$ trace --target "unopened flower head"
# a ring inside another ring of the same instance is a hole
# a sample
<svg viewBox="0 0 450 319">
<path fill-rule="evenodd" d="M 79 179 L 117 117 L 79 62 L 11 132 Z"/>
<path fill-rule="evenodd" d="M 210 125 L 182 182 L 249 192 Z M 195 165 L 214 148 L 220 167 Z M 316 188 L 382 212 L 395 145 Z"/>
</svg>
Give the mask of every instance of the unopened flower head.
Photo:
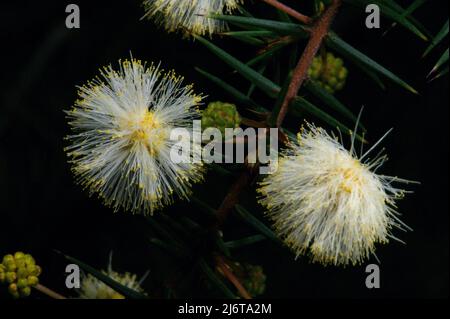
<svg viewBox="0 0 450 319">
<path fill-rule="evenodd" d="M 390 231 L 395 227 L 404 230 L 408 228 L 397 218 L 398 214 L 395 210 L 395 200 L 404 196 L 405 191 L 396 188 L 391 184 L 396 181 L 408 182 L 400 179 L 376 174 L 377 170 L 387 158 L 380 153 L 371 160 L 368 157 L 381 140 L 365 154 L 357 155 L 354 147 L 355 139 L 353 135 L 351 151 L 346 150 L 338 139 L 330 135 L 324 130 L 310 124 L 298 134 L 297 142 L 291 144 L 280 159 L 278 170 L 263 181 L 258 190 L 261 195 L 260 201 L 267 209 L 276 231 L 297 256 L 310 253 L 313 261 L 325 264 L 344 265 L 361 263 L 375 252 L 375 243 L 387 243 L 389 238 L 395 238 Z"/>
<path fill-rule="evenodd" d="M 173 71 L 165 73 L 154 65 L 147 66 L 139 61 L 134 59 L 121 62 L 118 72 L 110 66 L 103 69 L 100 76 L 79 89 L 79 99 L 71 111 L 67 111 L 73 133 L 66 138 L 72 143 L 66 149 L 70 158 L 77 181 L 92 194 L 96 193 L 110 206 L 116 211 L 120 209 L 151 214 L 156 210 L 172 202 L 174 193 L 183 198 L 187 198 L 190 192 L 191 183 L 202 179 L 202 164 L 197 161 L 185 161 L 181 163 L 175 163 L 171 160 L 170 151 L 176 147 L 177 141 L 170 140 L 170 134 L 173 128 L 186 128 L 192 133 L 192 119 L 199 117 L 198 106 L 203 97 L 193 93 L 192 85 L 183 86 L 183 78 L 176 76 Z M 188 155 L 194 157 L 201 153 L 201 143 L 191 139 L 192 152 Z"/>
<path fill-rule="evenodd" d="M 200 35 L 211 35 L 215 33 L 220 32 L 226 29 L 226 25 L 223 21 L 206 17 L 209 14 L 221 14 L 230 13 L 239 6 L 238 5 L 243 0 L 145 0 L 144 5 L 146 12 L 145 16 L 154 19 L 156 22 L 165 27 L 168 32 L 182 31 L 187 35 L 193 34 Z"/>
<path fill-rule="evenodd" d="M 117 292 L 95 277 L 90 274 L 83 276 L 80 283 L 80 288 L 78 291 L 80 299 L 126 299 L 123 295 Z M 141 287 L 141 281 L 137 281 L 137 275 L 128 273 L 122 274 L 118 273 L 112 270 L 111 266 L 109 266 L 107 271 L 102 272 L 107 276 L 123 286 L 140 293 L 144 293 L 144 291 Z"/>
</svg>

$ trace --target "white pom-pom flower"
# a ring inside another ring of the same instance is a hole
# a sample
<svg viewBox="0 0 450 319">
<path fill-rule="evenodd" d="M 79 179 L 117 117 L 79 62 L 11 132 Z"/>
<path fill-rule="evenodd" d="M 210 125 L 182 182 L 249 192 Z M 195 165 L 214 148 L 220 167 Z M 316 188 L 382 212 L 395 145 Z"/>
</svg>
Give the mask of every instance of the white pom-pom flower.
<svg viewBox="0 0 450 319">
<path fill-rule="evenodd" d="M 221 32 L 226 29 L 226 25 L 223 21 L 205 17 L 209 14 L 221 14 L 230 13 L 238 7 L 242 0 L 144 0 L 144 7 L 146 12 L 145 17 L 151 18 L 164 27 L 169 32 L 182 31 L 186 35 L 194 34 L 199 35 L 211 35 L 215 33 Z"/>
<path fill-rule="evenodd" d="M 80 299 L 126 299 L 123 295 L 114 290 L 98 279 L 90 274 L 86 275 L 83 274 L 80 283 L 80 287 L 77 291 Z M 139 293 L 144 294 L 144 290 L 141 288 L 141 284 L 145 277 L 138 281 L 136 275 L 128 273 L 121 274 L 117 272 L 113 271 L 111 265 L 108 268 L 108 270 L 103 272 L 107 276 L 123 286 L 124 286 Z"/>
<path fill-rule="evenodd" d="M 364 154 L 357 155 L 354 147 L 355 137 L 353 137 L 351 151 L 346 150 L 337 137 L 331 136 L 324 130 L 309 124 L 306 129 L 302 128 L 295 142 L 291 143 L 280 159 L 278 168 L 272 175 L 268 175 L 260 184 L 258 191 L 261 195 L 260 203 L 267 208 L 267 213 L 274 223 L 275 231 L 295 253 L 297 257 L 303 254 L 310 254 L 314 262 L 338 265 L 359 264 L 374 254 L 376 243 L 387 243 L 390 237 L 396 239 L 390 231 L 394 228 L 405 229 L 409 228 L 399 220 L 395 207 L 395 200 L 403 197 L 406 191 L 393 187 L 392 182 L 409 182 L 399 178 L 377 175 L 376 170 L 386 161 L 386 156 L 380 153 L 371 160 L 367 157 L 382 139 Z"/>
<path fill-rule="evenodd" d="M 188 198 L 192 182 L 201 181 L 203 173 L 202 165 L 199 161 L 187 160 L 177 164 L 171 160 L 170 151 L 179 142 L 170 140 L 170 134 L 173 128 L 187 128 L 193 135 L 192 120 L 199 116 L 198 106 L 203 97 L 193 93 L 192 85 L 183 86 L 183 78 L 176 76 L 173 71 L 165 73 L 156 66 L 147 66 L 137 60 L 120 62 L 120 67 L 117 72 L 110 66 L 103 69 L 100 76 L 79 89 L 79 99 L 68 113 L 69 123 L 74 133 L 66 138 L 72 144 L 66 148 L 77 181 L 92 194 L 96 193 L 102 198 L 107 206 L 111 206 L 115 211 L 122 209 L 137 213 L 152 214 L 156 210 L 172 202 L 174 193 L 183 198 Z M 198 157 L 201 153 L 201 143 L 191 139 L 191 157 Z"/>
</svg>

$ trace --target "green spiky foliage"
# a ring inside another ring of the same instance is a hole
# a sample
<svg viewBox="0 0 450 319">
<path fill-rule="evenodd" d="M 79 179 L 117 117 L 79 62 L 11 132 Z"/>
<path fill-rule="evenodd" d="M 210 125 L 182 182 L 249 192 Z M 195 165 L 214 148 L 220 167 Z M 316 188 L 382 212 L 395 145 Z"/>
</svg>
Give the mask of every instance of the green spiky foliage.
<svg viewBox="0 0 450 319">
<path fill-rule="evenodd" d="M 447 74 L 449 70 L 449 48 L 447 48 L 440 56 L 437 62 L 436 62 L 428 76 L 432 80 L 439 78 Z M 447 20 L 440 30 L 432 40 L 430 44 L 427 48 L 424 54 L 424 57 L 431 53 L 432 51 L 437 50 L 437 48 L 444 40 L 444 39 L 448 38 L 449 28 L 449 21 Z"/>
</svg>

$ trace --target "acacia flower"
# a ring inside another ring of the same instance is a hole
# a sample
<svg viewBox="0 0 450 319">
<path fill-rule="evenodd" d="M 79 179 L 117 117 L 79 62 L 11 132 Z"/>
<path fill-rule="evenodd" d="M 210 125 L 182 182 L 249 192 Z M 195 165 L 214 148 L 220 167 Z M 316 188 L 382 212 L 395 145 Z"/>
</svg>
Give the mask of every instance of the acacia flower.
<svg viewBox="0 0 450 319">
<path fill-rule="evenodd" d="M 66 148 L 77 182 L 87 189 L 91 195 L 95 193 L 117 212 L 120 208 L 136 213 L 140 212 L 153 214 L 154 211 L 172 202 L 174 193 L 183 198 L 187 198 L 190 192 L 191 184 L 202 179 L 202 164 L 198 161 L 188 160 L 178 164 L 171 160 L 171 149 L 177 146 L 177 141 L 170 140 L 170 131 L 175 128 L 186 128 L 192 133 L 192 119 L 199 117 L 198 106 L 203 97 L 193 93 L 192 85 L 183 86 L 183 78 L 175 75 L 173 71 L 165 73 L 156 66 L 143 64 L 137 60 L 119 62 L 121 67 L 116 72 L 111 66 L 101 69 L 101 76 L 79 88 L 79 97 L 72 110 L 67 112 L 70 125 L 73 133 L 66 138 L 72 143 Z M 191 139 L 191 157 L 201 154 L 201 143 Z"/>
<path fill-rule="evenodd" d="M 108 286 L 107 285 L 90 274 L 86 275 L 83 275 L 80 283 L 80 287 L 78 291 L 79 298 L 84 299 L 125 299 L 125 297 Z M 103 272 L 107 276 L 123 286 L 140 293 L 144 293 L 144 291 L 141 287 L 141 283 L 143 280 L 138 281 L 136 275 L 128 273 L 122 274 L 113 271 L 111 265 L 108 268 L 108 270 Z"/>
<path fill-rule="evenodd" d="M 215 33 L 220 32 L 226 29 L 226 25 L 223 21 L 209 18 L 205 16 L 212 13 L 217 14 L 231 13 L 243 0 L 152 0 L 144 0 L 144 7 L 146 12 L 145 17 L 152 18 L 159 24 L 165 27 L 168 32 L 182 31 L 187 35 L 193 34 L 200 35 L 211 35 Z"/>
<path fill-rule="evenodd" d="M 258 191 L 261 195 L 260 203 L 267 208 L 267 213 L 274 223 L 275 231 L 295 253 L 297 257 L 306 253 L 311 255 L 313 262 L 338 265 L 359 264 L 375 252 L 375 243 L 387 243 L 390 238 L 396 239 L 391 232 L 393 228 L 408 229 L 399 219 L 395 204 L 396 200 L 404 196 L 405 191 L 394 187 L 393 182 L 409 182 L 398 178 L 375 174 L 377 170 L 387 159 L 381 152 L 371 160 L 367 157 L 384 137 L 364 154 L 357 155 L 354 147 L 355 137 L 353 135 L 351 151 L 346 150 L 337 137 L 331 136 L 324 130 L 308 123 L 307 129 L 302 128 L 297 137 L 297 142 L 291 143 L 280 159 L 278 169 L 274 174 L 268 176 L 260 183 Z"/>
</svg>

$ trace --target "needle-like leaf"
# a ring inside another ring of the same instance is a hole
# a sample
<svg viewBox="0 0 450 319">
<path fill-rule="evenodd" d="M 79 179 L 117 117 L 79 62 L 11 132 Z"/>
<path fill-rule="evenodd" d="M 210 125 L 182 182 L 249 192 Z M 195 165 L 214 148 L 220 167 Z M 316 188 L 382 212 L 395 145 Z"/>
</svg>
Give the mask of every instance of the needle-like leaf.
<svg viewBox="0 0 450 319">
<path fill-rule="evenodd" d="M 349 44 L 343 40 L 333 32 L 330 32 L 328 36 L 326 41 L 327 45 L 336 51 L 340 54 L 346 57 L 352 61 L 357 61 L 363 64 L 372 70 L 376 71 L 400 86 L 415 94 L 419 94 L 415 89 L 392 72 L 387 69 L 372 59 Z"/>
<path fill-rule="evenodd" d="M 395 10 L 392 5 L 387 5 L 385 1 L 375 0 L 345 0 L 345 2 L 349 3 L 361 8 L 366 8 L 370 4 L 377 4 L 380 8 L 381 14 L 401 25 L 416 35 L 420 38 L 426 41 L 428 40 L 427 35 L 415 24 L 409 19 L 409 15 L 408 11 L 402 8 L 402 11 Z M 391 2 L 395 1 L 389 0 Z"/>
<path fill-rule="evenodd" d="M 200 259 L 199 264 L 200 268 L 206 276 L 207 279 L 223 293 L 226 298 L 234 299 L 238 299 L 237 298 L 231 291 L 227 286 L 216 274 L 207 263 L 204 259 Z"/>
<path fill-rule="evenodd" d="M 437 34 L 432 40 L 431 43 L 426 50 L 423 55 L 424 57 L 430 53 L 447 35 L 448 37 L 449 29 L 449 20 L 447 20 L 447 21 L 443 26 L 439 32 Z"/>
<path fill-rule="evenodd" d="M 236 205 L 235 208 L 238 215 L 240 217 L 250 225 L 260 232 L 262 234 L 273 241 L 281 245 L 281 241 L 279 239 L 271 229 L 269 228 L 254 216 L 243 207 L 239 205 Z"/>
<path fill-rule="evenodd" d="M 433 68 L 431 72 L 430 71 L 430 75 L 434 73 L 440 69 L 444 64 L 448 62 L 449 58 L 449 48 L 447 48 L 447 49 L 439 59 L 435 66 Z"/>
<path fill-rule="evenodd" d="M 266 236 L 265 236 L 258 234 L 259 235 L 255 235 L 243 238 L 236 240 L 225 242 L 225 246 L 231 249 L 242 248 L 240 247 L 251 245 L 262 241 L 266 239 Z"/>
<path fill-rule="evenodd" d="M 304 38 L 308 36 L 308 32 L 306 28 L 296 23 L 280 22 L 280 21 L 264 19 L 246 17 L 240 16 L 212 14 L 208 16 L 211 18 L 217 19 L 241 26 L 243 25 L 249 28 L 257 28 L 272 31 L 282 35 L 294 35 L 299 37 Z"/>
<path fill-rule="evenodd" d="M 257 87 L 266 92 L 272 97 L 276 97 L 276 95 L 278 88 L 274 83 L 270 81 L 259 73 L 234 57 L 225 51 L 215 45 L 209 41 L 199 36 L 194 36 L 198 41 L 203 44 L 221 59 L 244 77 L 256 85 Z"/>
<path fill-rule="evenodd" d="M 240 103 L 244 106 L 246 106 L 250 107 L 254 109 L 260 109 L 260 107 L 251 99 L 246 95 L 230 85 L 218 77 L 215 76 L 201 69 L 196 67 L 195 69 L 201 74 L 217 85 L 223 89 L 228 93 Z"/>
<path fill-rule="evenodd" d="M 317 97 L 324 103 L 337 111 L 349 119 L 356 123 L 357 117 L 344 105 L 333 95 L 319 85 L 313 81 L 307 81 L 305 84 L 305 88 L 310 92 Z"/>
</svg>

